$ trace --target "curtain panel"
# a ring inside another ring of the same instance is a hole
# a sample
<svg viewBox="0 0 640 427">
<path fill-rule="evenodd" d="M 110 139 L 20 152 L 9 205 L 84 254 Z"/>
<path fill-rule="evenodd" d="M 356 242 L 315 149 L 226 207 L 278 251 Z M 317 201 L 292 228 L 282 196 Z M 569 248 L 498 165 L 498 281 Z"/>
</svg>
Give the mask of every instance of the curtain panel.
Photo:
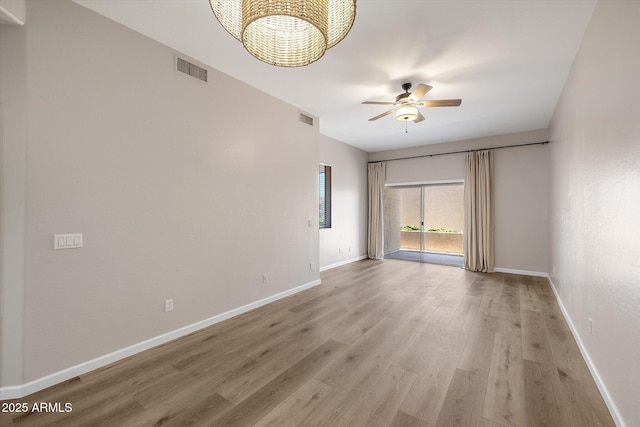
<svg viewBox="0 0 640 427">
<path fill-rule="evenodd" d="M 465 162 L 464 221 L 463 243 L 465 268 L 472 271 L 493 272 L 494 268 L 494 230 L 492 176 L 493 162 L 493 153 L 488 150 L 466 153 Z"/>
<path fill-rule="evenodd" d="M 372 163 L 368 164 L 368 193 L 369 205 L 368 228 L 368 257 L 371 259 L 384 259 L 383 220 L 383 199 L 385 180 L 386 164 L 382 162 L 378 163 Z"/>
</svg>

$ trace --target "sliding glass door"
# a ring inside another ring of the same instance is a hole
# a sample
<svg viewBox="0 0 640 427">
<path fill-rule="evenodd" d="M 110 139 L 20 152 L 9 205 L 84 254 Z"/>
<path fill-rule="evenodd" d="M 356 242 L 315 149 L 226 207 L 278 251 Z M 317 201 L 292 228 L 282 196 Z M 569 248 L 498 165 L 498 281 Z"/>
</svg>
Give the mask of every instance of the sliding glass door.
<svg viewBox="0 0 640 427">
<path fill-rule="evenodd" d="M 384 204 L 384 231 L 385 257 L 390 258 L 458 265 L 463 265 L 462 251 L 463 203 L 463 183 L 394 187 L 385 187 Z"/>
</svg>

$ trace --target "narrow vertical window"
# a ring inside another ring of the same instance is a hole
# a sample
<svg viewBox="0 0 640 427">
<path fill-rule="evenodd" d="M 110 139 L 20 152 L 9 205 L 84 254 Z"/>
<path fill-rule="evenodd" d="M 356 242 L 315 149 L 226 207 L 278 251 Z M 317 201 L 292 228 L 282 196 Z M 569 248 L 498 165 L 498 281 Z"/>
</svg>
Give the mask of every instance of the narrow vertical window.
<svg viewBox="0 0 640 427">
<path fill-rule="evenodd" d="M 321 228 L 331 228 L 331 167 L 326 165 L 319 165 L 319 226 Z"/>
</svg>

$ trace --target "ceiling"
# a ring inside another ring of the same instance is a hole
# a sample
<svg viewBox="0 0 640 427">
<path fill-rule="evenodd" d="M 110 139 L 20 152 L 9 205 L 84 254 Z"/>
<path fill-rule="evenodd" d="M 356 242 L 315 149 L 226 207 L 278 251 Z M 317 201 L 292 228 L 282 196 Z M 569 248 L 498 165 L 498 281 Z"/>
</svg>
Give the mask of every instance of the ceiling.
<svg viewBox="0 0 640 427">
<path fill-rule="evenodd" d="M 355 24 L 345 39 L 327 52 L 318 62 L 302 68 L 281 68 L 267 65 L 252 57 L 241 44 L 226 32 L 213 15 L 207 0 L 73 0 L 78 3 L 212 67 L 230 75 L 318 117 L 322 134 L 370 152 L 519 132 L 547 128 L 597 0 L 358 0 Z M 427 119 L 419 123 L 400 123 L 391 115 L 373 122 L 367 120 L 390 108 L 378 105 L 361 105 L 361 101 L 391 101 L 400 93 L 404 82 L 429 84 L 434 87 L 423 99 L 463 99 L 461 107 L 430 108 L 421 110 Z"/>
</svg>

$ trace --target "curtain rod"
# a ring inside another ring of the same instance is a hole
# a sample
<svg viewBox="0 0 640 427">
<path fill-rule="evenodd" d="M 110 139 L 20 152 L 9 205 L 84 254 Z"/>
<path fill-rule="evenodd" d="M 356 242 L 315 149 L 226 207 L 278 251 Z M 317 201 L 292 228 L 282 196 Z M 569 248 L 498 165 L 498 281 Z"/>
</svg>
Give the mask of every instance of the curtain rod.
<svg viewBox="0 0 640 427">
<path fill-rule="evenodd" d="M 376 163 L 392 161 L 412 159 L 419 158 L 427 157 L 431 157 L 454 154 L 473 152 L 481 151 L 486 150 L 492 150 L 506 148 L 520 147 L 536 145 L 541 145 L 548 144 L 550 141 L 543 141 L 539 142 L 522 144 L 518 144 L 505 146 L 492 147 L 477 149 L 473 149 L 441 153 L 421 155 L 408 157 L 388 159 L 384 160 L 368 161 L 368 163 Z"/>
</svg>

